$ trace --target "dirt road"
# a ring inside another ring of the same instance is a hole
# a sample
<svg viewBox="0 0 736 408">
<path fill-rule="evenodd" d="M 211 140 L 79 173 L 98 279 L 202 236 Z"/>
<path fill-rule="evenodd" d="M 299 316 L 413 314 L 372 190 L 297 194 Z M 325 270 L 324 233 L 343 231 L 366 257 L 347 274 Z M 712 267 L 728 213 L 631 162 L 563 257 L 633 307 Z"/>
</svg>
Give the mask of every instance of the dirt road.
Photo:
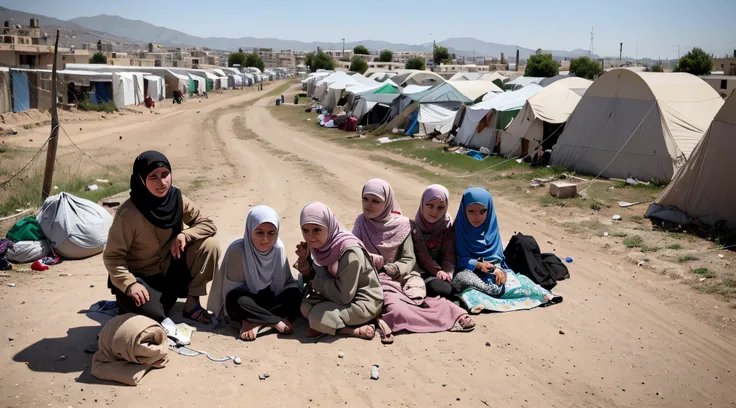
<svg viewBox="0 0 736 408">
<path fill-rule="evenodd" d="M 561 305 L 524 312 L 478 316 L 475 332 L 399 335 L 392 347 L 355 339 L 322 339 L 316 342 L 303 336 L 305 321 L 297 321 L 297 335 L 283 339 L 269 332 L 252 344 L 234 340 L 235 331 L 227 328 L 194 334 L 193 346 L 217 356 L 239 355 L 244 364 L 212 363 L 203 357 L 173 356 L 169 367 L 149 373 L 136 389 L 95 380 L 89 373 L 90 356 L 82 351 L 100 330 L 100 324 L 77 312 L 99 300 L 112 298 L 105 286 L 106 275 L 100 257 L 61 264 L 44 273 L 3 277 L 0 292 L 1 361 L 6 364 L 0 375 L 0 405 L 14 407 L 43 406 L 195 406 L 214 403 L 229 406 L 371 406 L 482 407 L 486 406 L 551 407 L 733 407 L 736 399 L 736 343 L 728 332 L 702 316 L 715 313 L 730 322 L 736 313 L 718 302 L 647 271 L 636 271 L 590 244 L 567 234 L 515 205 L 501 200 L 495 201 L 504 242 L 517 230 L 534 235 L 543 250 L 574 258 L 571 280 L 560 283 L 556 291 L 566 299 Z M 316 199 L 328 203 L 346 228 L 360 212 L 361 184 L 376 176 L 390 181 L 406 214 L 413 215 L 426 182 L 370 160 L 366 154 L 322 141 L 277 122 L 266 108 L 272 97 L 249 103 L 260 94 L 249 93 L 143 120 L 111 129 L 103 123 L 84 125 L 94 131 L 72 136 L 85 150 L 115 146 L 108 159 L 129 162 L 142 149 L 160 148 L 174 164 L 174 180 L 187 192 L 190 180 L 200 180 L 194 197 L 217 224 L 221 247 L 242 236 L 246 213 L 252 205 L 269 204 L 282 216 L 282 239 L 290 249 L 300 240 L 298 217 L 301 207 Z M 380 365 L 381 379 L 369 380 L 371 364 Z M 458 194 L 454 193 L 450 211 L 456 211 Z M 265 382 L 257 378 L 263 372 L 271 375 Z"/>
</svg>

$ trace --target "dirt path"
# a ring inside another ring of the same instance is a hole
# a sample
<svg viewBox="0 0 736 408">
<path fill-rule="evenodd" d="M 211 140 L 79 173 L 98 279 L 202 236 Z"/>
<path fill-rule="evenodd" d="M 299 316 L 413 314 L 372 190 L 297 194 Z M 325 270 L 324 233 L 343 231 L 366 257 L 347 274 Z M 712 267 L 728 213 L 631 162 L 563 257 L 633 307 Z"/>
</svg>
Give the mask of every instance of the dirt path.
<svg viewBox="0 0 736 408">
<path fill-rule="evenodd" d="M 101 326 L 78 311 L 101 299 L 110 298 L 100 257 L 62 264 L 45 273 L 4 278 L 0 293 L 0 320 L 4 335 L 0 359 L 7 364 L 0 376 L 0 406 L 159 406 L 210 404 L 257 406 L 481 406 L 632 407 L 711 406 L 731 407 L 736 398 L 736 342 L 703 316 L 710 313 L 733 319 L 734 310 L 713 309 L 721 304 L 647 271 L 636 271 L 596 247 L 549 225 L 515 205 L 498 199 L 496 204 L 504 241 L 516 230 L 535 235 L 543 250 L 574 258 L 571 280 L 557 286 L 566 301 L 558 306 L 526 312 L 479 316 L 477 330 L 468 334 L 399 335 L 393 347 L 354 339 L 325 339 L 315 343 L 303 337 L 305 321 L 297 321 L 298 336 L 283 340 L 270 333 L 251 345 L 234 340 L 235 331 L 223 328 L 214 333 L 198 332 L 193 345 L 214 355 L 240 355 L 244 364 L 214 363 L 202 357 L 173 356 L 169 367 L 149 373 L 137 388 L 117 386 L 95 380 L 89 373 L 91 356 L 83 353 L 83 345 L 94 340 Z M 124 138 L 116 154 L 131 156 L 144 148 L 159 148 L 172 159 L 176 180 L 200 178 L 206 180 L 194 196 L 219 227 L 218 237 L 223 248 L 243 233 L 245 215 L 252 205 L 269 204 L 282 216 L 282 238 L 289 249 L 299 241 L 298 215 L 302 206 L 315 199 L 327 202 L 345 227 L 350 227 L 360 210 L 359 196 L 363 182 L 376 176 L 390 181 L 406 214 L 413 214 L 426 183 L 370 160 L 367 155 L 310 137 L 275 120 L 264 106 L 273 102 L 268 98 L 241 109 L 227 108 L 235 102 L 244 103 L 257 95 L 225 99 L 193 113 L 156 118 L 154 124 L 124 124 Z M 86 142 L 88 146 L 105 146 L 119 131 L 100 128 Z M 372 363 L 381 365 L 381 380 L 368 380 Z M 270 373 L 270 379 L 259 382 L 257 374 Z M 12 279 L 18 287 L 6 287 Z"/>
</svg>

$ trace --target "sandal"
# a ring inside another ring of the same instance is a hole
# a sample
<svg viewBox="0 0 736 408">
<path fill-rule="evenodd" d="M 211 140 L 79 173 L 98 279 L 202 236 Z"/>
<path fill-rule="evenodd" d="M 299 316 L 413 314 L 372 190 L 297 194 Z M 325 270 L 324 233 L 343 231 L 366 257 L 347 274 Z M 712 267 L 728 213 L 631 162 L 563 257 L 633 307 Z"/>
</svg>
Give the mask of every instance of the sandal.
<svg viewBox="0 0 736 408">
<path fill-rule="evenodd" d="M 393 343 L 395 339 L 393 334 L 391 330 L 385 321 L 381 318 L 377 318 L 377 323 L 382 344 L 388 345 Z"/>
<path fill-rule="evenodd" d="M 190 312 L 183 311 L 182 314 L 184 318 L 189 319 L 202 324 L 212 324 L 212 316 L 210 312 L 204 309 L 201 305 L 196 305 Z"/>
<path fill-rule="evenodd" d="M 470 316 L 466 314 L 458 318 L 455 322 L 453 326 L 450 330 L 452 332 L 468 332 L 473 331 L 475 327 L 475 323 Z"/>
</svg>

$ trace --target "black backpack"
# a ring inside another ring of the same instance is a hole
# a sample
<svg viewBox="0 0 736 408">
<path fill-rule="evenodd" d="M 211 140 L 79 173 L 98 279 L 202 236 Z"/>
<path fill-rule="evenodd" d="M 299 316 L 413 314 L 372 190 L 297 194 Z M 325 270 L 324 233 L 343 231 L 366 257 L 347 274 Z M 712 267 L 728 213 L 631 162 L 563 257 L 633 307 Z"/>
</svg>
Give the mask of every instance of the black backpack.
<svg viewBox="0 0 736 408">
<path fill-rule="evenodd" d="M 549 291 L 555 287 L 558 281 L 570 278 L 569 272 L 565 264 L 555 255 L 551 253 L 540 253 L 540 249 L 535 239 L 531 236 L 527 236 L 521 233 L 517 233 L 510 240 L 504 251 L 504 255 L 507 266 L 515 272 L 525 275 L 533 281 Z"/>
</svg>

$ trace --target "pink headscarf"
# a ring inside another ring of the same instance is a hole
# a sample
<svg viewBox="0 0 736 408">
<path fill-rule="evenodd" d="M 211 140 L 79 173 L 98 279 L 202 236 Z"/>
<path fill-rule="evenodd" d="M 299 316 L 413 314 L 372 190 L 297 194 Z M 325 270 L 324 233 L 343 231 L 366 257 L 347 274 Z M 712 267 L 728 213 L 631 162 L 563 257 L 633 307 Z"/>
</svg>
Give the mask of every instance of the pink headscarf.
<svg viewBox="0 0 736 408">
<path fill-rule="evenodd" d="M 449 201 L 449 192 L 443 185 L 434 184 L 427 187 L 422 194 L 420 206 L 415 216 L 415 223 L 420 231 L 425 235 L 431 235 L 433 238 L 452 226 L 452 218 L 447 212 L 447 208 L 445 210 L 444 218 L 441 219 L 434 223 L 428 223 L 424 217 L 423 210 L 424 205 L 425 205 L 433 200 L 439 199 L 447 206 Z"/>
<path fill-rule="evenodd" d="M 320 248 L 311 248 L 311 254 L 314 261 L 317 265 L 327 267 L 329 273 L 334 276 L 337 274 L 337 267 L 339 259 L 348 249 L 356 247 L 365 248 L 362 242 L 356 237 L 352 233 L 342 230 L 338 221 L 328 206 L 320 202 L 313 202 L 304 207 L 300 216 L 300 226 L 307 224 L 314 224 L 319 225 L 327 229 L 328 233 L 328 239 L 324 246 Z"/>
<path fill-rule="evenodd" d="M 384 201 L 384 210 L 376 217 L 369 219 L 362 214 L 357 217 L 353 231 L 354 235 L 363 241 L 369 253 L 377 256 L 373 257 L 377 268 L 381 269 L 385 263 L 395 262 L 399 247 L 409 235 L 411 231 L 409 219 L 401 214 L 401 210 L 395 201 L 392 189 L 388 182 L 380 179 L 372 179 L 364 185 L 362 195 L 372 194 Z"/>
</svg>

